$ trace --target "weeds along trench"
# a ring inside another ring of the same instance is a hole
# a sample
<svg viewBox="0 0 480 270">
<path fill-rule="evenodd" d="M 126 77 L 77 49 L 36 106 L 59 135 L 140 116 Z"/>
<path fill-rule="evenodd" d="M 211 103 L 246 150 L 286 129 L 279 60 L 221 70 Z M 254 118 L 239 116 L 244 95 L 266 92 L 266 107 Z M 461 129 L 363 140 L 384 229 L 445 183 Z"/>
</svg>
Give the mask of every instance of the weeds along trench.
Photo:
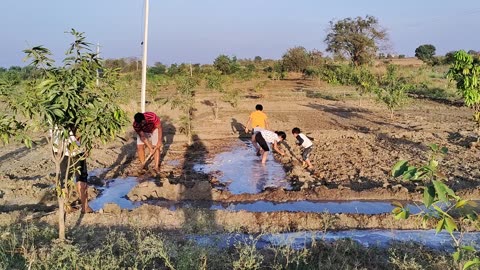
<svg viewBox="0 0 480 270">
<path fill-rule="evenodd" d="M 339 200 L 338 197 L 349 198 L 355 197 L 355 191 L 345 190 L 331 200 L 322 200 L 321 196 L 306 196 L 292 197 L 286 194 L 295 194 L 299 191 L 289 191 L 290 187 L 283 166 L 271 157 L 265 166 L 261 165 L 248 142 L 228 152 L 221 153 L 205 164 L 195 164 L 194 169 L 203 173 L 213 174 L 221 183 L 218 188 L 212 188 L 209 182 L 201 182 L 189 187 L 179 183 L 172 185 L 168 179 L 156 180 L 131 177 L 107 180 L 105 186 L 98 188 L 102 193 L 89 204 L 96 211 L 117 215 L 114 222 L 110 217 L 97 214 L 83 217 L 83 222 L 107 225 L 128 223 L 134 220 L 141 222 L 143 226 L 154 228 L 158 223 L 170 229 L 181 229 L 192 233 L 185 237 L 200 244 L 210 245 L 214 243 L 220 248 L 233 247 L 234 243 L 252 244 L 252 237 L 256 238 L 255 245 L 259 249 L 268 246 L 288 245 L 294 248 L 305 248 L 311 246 L 313 242 L 323 240 L 333 241 L 338 239 L 349 238 L 366 246 L 379 245 L 385 247 L 393 241 L 412 241 L 437 249 L 449 250 L 454 247 L 448 234 L 435 234 L 434 231 L 423 230 L 422 219 L 413 217 L 409 220 L 395 220 L 391 213 L 394 208 L 390 200 Z M 410 209 L 412 216 L 426 209 L 421 204 L 411 200 L 398 201 Z M 477 231 L 464 234 L 464 240 L 470 243 L 480 243 L 480 235 Z M 221 232 L 237 230 L 247 233 L 226 234 Z"/>
</svg>

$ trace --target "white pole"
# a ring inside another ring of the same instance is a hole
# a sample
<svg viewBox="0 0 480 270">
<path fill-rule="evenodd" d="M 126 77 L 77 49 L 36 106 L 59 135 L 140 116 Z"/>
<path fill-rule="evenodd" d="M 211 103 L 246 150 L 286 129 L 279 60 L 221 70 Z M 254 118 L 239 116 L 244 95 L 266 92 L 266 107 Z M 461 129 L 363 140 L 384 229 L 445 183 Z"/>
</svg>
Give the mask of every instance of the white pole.
<svg viewBox="0 0 480 270">
<path fill-rule="evenodd" d="M 145 0 L 145 14 L 144 31 L 143 50 L 142 71 L 142 76 L 141 97 L 141 113 L 145 112 L 145 101 L 146 84 L 147 62 L 147 51 L 148 45 L 147 47 L 148 41 L 148 26 L 149 4 L 149 0 Z"/>
<path fill-rule="evenodd" d="M 100 55 L 100 45 L 101 44 L 97 43 L 96 54 L 97 52 L 97 59 Z M 99 70 L 97 67 L 97 71 L 96 74 L 97 72 L 96 85 L 98 88 L 99 84 Z"/>
</svg>

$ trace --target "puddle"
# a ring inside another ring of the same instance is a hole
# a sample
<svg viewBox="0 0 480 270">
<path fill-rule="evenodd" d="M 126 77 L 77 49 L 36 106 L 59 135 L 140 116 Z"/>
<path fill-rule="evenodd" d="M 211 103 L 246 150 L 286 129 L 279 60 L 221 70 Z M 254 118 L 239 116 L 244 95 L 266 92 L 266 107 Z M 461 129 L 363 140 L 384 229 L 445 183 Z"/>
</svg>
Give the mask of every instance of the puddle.
<svg viewBox="0 0 480 270">
<path fill-rule="evenodd" d="M 207 164 L 198 164 L 194 166 L 195 170 L 206 173 L 213 173 L 222 182 L 228 184 L 228 189 L 232 194 L 251 193 L 259 193 L 268 187 L 277 187 L 289 189 L 289 183 L 285 180 L 286 174 L 281 164 L 275 161 L 272 153 L 270 152 L 268 159 L 265 165 L 261 165 L 260 158 L 255 155 L 254 148 L 250 141 L 246 141 L 244 144 L 240 144 L 231 151 L 219 154 Z"/>
<path fill-rule="evenodd" d="M 177 167 L 181 165 L 181 164 L 180 160 L 169 160 L 165 162 L 167 163 L 166 164 L 173 167 Z"/>
<path fill-rule="evenodd" d="M 347 230 L 349 231 L 323 232 L 318 231 L 270 234 L 261 235 L 257 237 L 246 234 L 227 234 L 215 235 L 191 236 L 190 239 L 201 245 L 208 246 L 215 246 L 221 248 L 228 248 L 237 243 L 253 244 L 259 249 L 271 246 L 283 246 L 287 245 L 297 249 L 308 247 L 315 241 L 323 240 L 327 241 L 331 241 L 348 238 L 358 242 L 365 246 L 375 246 L 386 247 L 393 241 L 398 241 L 405 242 L 412 241 L 435 249 L 453 251 L 453 242 L 450 235 L 446 232 L 442 232 L 437 234 L 435 230 Z M 472 245 L 476 248 L 480 248 L 480 232 L 475 232 L 471 233 L 464 233 L 462 243 Z"/>
<path fill-rule="evenodd" d="M 264 201 L 259 201 L 248 203 L 226 203 L 207 201 L 185 201 L 181 202 L 165 201 L 148 201 L 144 203 L 160 206 L 166 208 L 172 211 L 179 210 L 183 208 L 197 208 L 215 210 L 240 211 L 255 212 L 277 212 L 282 211 L 291 212 L 322 213 L 326 212 L 334 214 L 339 213 L 364 214 L 375 214 L 390 213 L 394 207 L 391 202 L 381 201 L 308 201 L 286 202 L 279 203 Z M 420 205 L 406 204 L 412 215 L 418 213 L 425 208 Z"/>
<path fill-rule="evenodd" d="M 139 203 L 135 203 L 127 199 L 126 196 L 130 190 L 134 187 L 139 183 L 137 177 L 129 177 L 125 178 L 119 178 L 107 181 L 105 186 L 101 187 L 97 187 L 102 193 L 95 199 L 89 202 L 89 206 L 95 211 L 99 210 L 103 207 L 105 203 L 114 203 L 118 205 L 123 209 L 133 209 L 139 206 Z"/>
</svg>

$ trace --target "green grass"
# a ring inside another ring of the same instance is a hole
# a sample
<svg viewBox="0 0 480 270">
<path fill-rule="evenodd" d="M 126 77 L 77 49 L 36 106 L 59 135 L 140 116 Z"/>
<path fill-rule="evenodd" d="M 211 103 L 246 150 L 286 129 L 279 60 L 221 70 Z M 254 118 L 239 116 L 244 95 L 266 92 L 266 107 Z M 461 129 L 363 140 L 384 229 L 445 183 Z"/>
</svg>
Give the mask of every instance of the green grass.
<svg viewBox="0 0 480 270">
<path fill-rule="evenodd" d="M 307 248 L 294 249 L 290 246 L 268 246 L 260 250 L 254 247 L 261 235 L 251 236 L 247 243 L 241 242 L 233 243 L 231 248 L 219 248 L 214 245 L 201 245 L 184 237 L 180 231 L 161 231 L 127 227 L 110 228 L 96 227 L 77 227 L 71 230 L 66 243 L 56 242 L 56 228 L 43 224 L 18 225 L 1 228 L 3 232 L 0 237 L 0 269 L 336 269 L 457 269 L 449 254 L 429 249 L 417 244 L 407 243 L 394 243 L 389 248 L 365 247 L 351 240 L 346 239 L 333 242 L 316 241 L 312 238 L 312 244 Z"/>
</svg>

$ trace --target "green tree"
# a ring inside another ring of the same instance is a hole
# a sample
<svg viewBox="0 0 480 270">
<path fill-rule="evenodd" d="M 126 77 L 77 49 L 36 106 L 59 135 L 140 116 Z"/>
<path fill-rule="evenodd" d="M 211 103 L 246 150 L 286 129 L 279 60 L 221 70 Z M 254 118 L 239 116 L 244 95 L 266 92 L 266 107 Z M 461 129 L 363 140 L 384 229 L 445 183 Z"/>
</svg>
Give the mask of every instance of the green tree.
<svg viewBox="0 0 480 270">
<path fill-rule="evenodd" d="M 115 92 L 115 85 L 118 75 L 112 70 L 104 69 L 97 54 L 93 53 L 90 48 L 92 44 L 85 41 L 84 33 L 77 32 L 73 28 L 69 33 L 73 35 L 75 39 L 66 52 L 66 56 L 63 61 L 63 66 L 54 67 L 54 61 L 50 58 L 51 54 L 47 48 L 40 46 L 25 50 L 26 58 L 31 60 L 31 65 L 42 71 L 39 76 L 28 83 L 22 98 L 15 108 L 16 112 L 20 110 L 29 121 L 23 125 L 37 125 L 43 130 L 45 134 L 49 134 L 48 130 L 56 128 L 60 135 L 59 141 L 55 142 L 50 135 L 46 135 L 51 151 L 53 161 L 55 165 L 55 178 L 59 208 L 59 236 L 61 240 L 65 239 L 65 211 L 66 197 L 69 193 L 69 184 L 74 179 L 60 179 L 60 164 L 65 155 L 64 149 L 68 148 L 71 152 L 75 144 L 62 145 L 68 141 L 70 127 L 76 127 L 78 130 L 77 134 L 82 138 L 82 144 L 87 154 L 98 141 L 104 142 L 113 139 L 127 120 L 124 112 L 114 103 Z M 103 76 L 97 85 L 97 73 L 98 69 L 103 69 Z M 77 169 L 69 157 L 69 170 L 73 172 Z M 60 143 L 57 151 L 53 151 L 53 145 Z M 65 184 L 65 189 L 60 185 L 63 180 Z"/>
<path fill-rule="evenodd" d="M 324 60 L 322 52 L 316 49 L 314 49 L 308 52 L 309 60 L 309 65 L 317 66 L 322 65 L 325 63 L 325 58 Z"/>
<path fill-rule="evenodd" d="M 386 30 L 382 29 L 379 24 L 377 19 L 373 16 L 367 15 L 365 18 L 359 17 L 353 19 L 349 18 L 337 21 L 330 21 L 330 25 L 327 36 L 325 39 L 327 46 L 326 52 L 332 52 L 335 56 L 344 57 L 348 57 L 354 65 L 362 65 L 367 63 L 374 59 L 376 54 L 379 49 L 380 43 L 387 41 L 387 35 Z"/>
<path fill-rule="evenodd" d="M 237 61 L 237 59 L 234 55 L 231 59 L 229 56 L 221 54 L 214 61 L 214 67 L 223 74 L 226 75 L 232 74 L 238 71 L 240 67 Z"/>
<path fill-rule="evenodd" d="M 469 50 L 468 53 L 469 54 L 473 56 L 478 56 L 479 54 L 479 52 L 475 50 Z"/>
<path fill-rule="evenodd" d="M 473 109 L 474 111 L 473 118 L 476 124 L 476 131 L 480 139 L 480 64 L 478 59 L 475 59 L 469 54 L 463 50 L 455 52 L 454 57 L 455 61 L 448 71 L 447 76 L 450 80 L 456 81 L 456 86 L 459 92 L 463 97 L 465 105 Z"/>
<path fill-rule="evenodd" d="M 210 74 L 206 76 L 206 88 L 214 91 L 221 94 L 221 100 L 228 103 L 233 107 L 237 106 L 239 91 L 230 87 L 231 86 L 231 82 L 227 76 L 219 74 Z M 218 120 L 219 111 L 220 107 L 219 106 L 218 98 L 214 96 L 212 105 L 214 116 L 214 120 Z"/>
<path fill-rule="evenodd" d="M 389 65 L 387 68 L 387 72 L 380 80 L 377 86 L 369 84 L 364 86 L 366 91 L 372 87 L 376 87 L 375 91 L 377 96 L 377 98 L 380 102 L 384 103 L 390 112 L 390 116 L 393 120 L 394 110 L 400 108 L 406 104 L 407 98 L 406 91 L 408 86 L 403 79 L 397 76 L 396 67 L 393 65 Z M 368 81 L 372 80 L 365 80 Z"/>
<path fill-rule="evenodd" d="M 433 64 L 435 52 L 436 50 L 435 46 L 434 46 L 430 44 L 425 44 L 416 48 L 415 53 L 415 57 L 416 57 L 424 62 L 428 64 Z"/>
<path fill-rule="evenodd" d="M 160 62 L 156 62 L 153 67 L 149 67 L 147 72 L 153 75 L 158 75 L 165 74 L 166 72 L 166 66 L 164 65 Z"/>
<path fill-rule="evenodd" d="M 262 57 L 260 56 L 255 56 L 254 58 L 254 62 L 258 64 L 259 63 L 261 63 L 262 59 Z"/>
<path fill-rule="evenodd" d="M 308 52 L 304 47 L 298 46 L 293 48 L 288 49 L 286 53 L 282 56 L 283 66 L 286 71 L 301 72 L 302 72 L 309 66 L 310 62 L 310 56 Z"/>
<path fill-rule="evenodd" d="M 455 53 L 458 51 L 451 51 L 446 53 L 443 60 L 443 64 L 452 65 L 455 61 Z"/>
<path fill-rule="evenodd" d="M 186 134 L 188 141 L 188 145 L 192 145 L 192 141 L 193 129 L 192 124 L 194 108 L 195 98 L 195 92 L 194 88 L 199 85 L 199 81 L 197 77 L 183 76 L 178 76 L 175 78 L 176 88 L 176 94 L 167 101 L 170 102 L 172 109 L 176 108 L 180 109 L 183 113 L 183 115 L 180 119 L 181 123 L 181 127 L 180 131 Z"/>
</svg>

